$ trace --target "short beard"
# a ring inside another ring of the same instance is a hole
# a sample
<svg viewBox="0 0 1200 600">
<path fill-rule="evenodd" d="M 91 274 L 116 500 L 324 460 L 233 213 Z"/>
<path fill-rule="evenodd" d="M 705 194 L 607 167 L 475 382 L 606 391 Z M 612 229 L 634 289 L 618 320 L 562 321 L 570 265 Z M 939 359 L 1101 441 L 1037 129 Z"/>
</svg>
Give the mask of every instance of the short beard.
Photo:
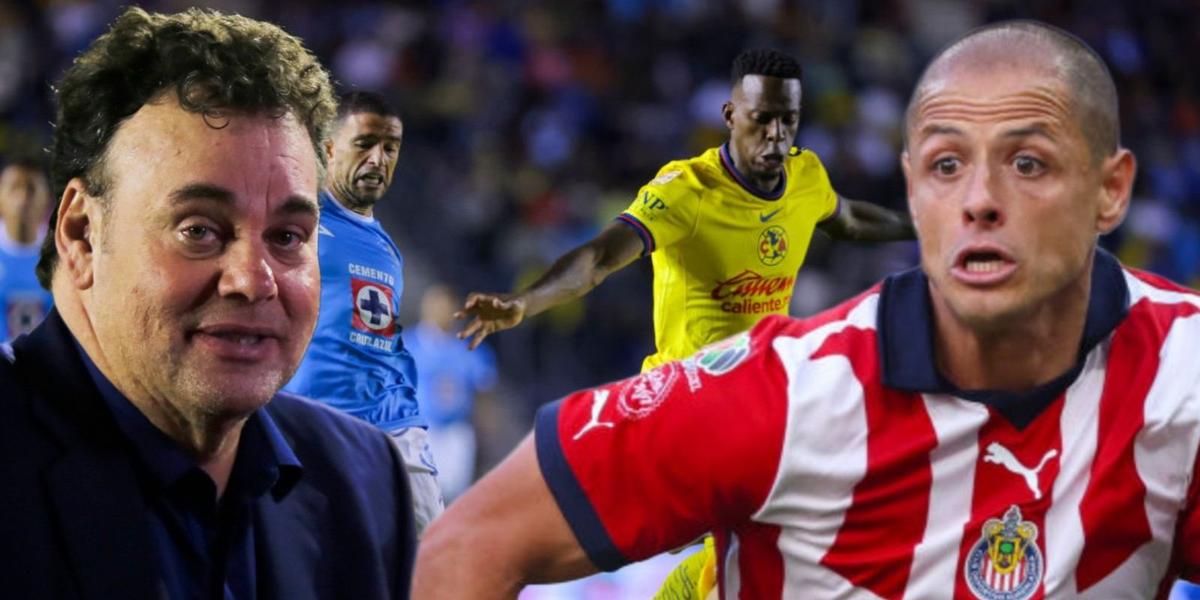
<svg viewBox="0 0 1200 600">
<path fill-rule="evenodd" d="M 347 208 L 354 211 L 359 211 L 365 209 L 371 209 L 377 200 L 363 198 L 354 191 L 354 181 L 352 180 L 349 185 L 344 185 L 332 186 L 332 191 L 336 199 Z"/>
<path fill-rule="evenodd" d="M 365 199 L 352 192 L 348 191 L 345 195 L 344 201 L 347 207 L 352 210 L 367 209 L 372 208 L 376 201 L 371 199 Z"/>
</svg>

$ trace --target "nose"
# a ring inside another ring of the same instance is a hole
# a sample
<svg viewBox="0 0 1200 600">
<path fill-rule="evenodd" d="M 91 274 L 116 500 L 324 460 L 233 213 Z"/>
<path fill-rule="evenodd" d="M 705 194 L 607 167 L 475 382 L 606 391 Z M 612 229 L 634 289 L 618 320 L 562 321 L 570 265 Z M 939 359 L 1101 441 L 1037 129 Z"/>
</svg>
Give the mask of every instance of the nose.
<svg viewBox="0 0 1200 600">
<path fill-rule="evenodd" d="M 1004 211 L 997 200 L 998 196 L 995 189 L 995 185 L 998 180 L 992 177 L 989 169 L 985 167 L 975 168 L 973 174 L 968 180 L 968 185 L 962 205 L 963 224 L 967 226 L 973 226 L 988 228 L 1002 225 L 1005 219 Z"/>
<path fill-rule="evenodd" d="M 218 292 L 224 298 L 240 298 L 251 304 L 274 298 L 277 294 L 278 290 L 274 274 L 264 242 L 260 240 L 239 239 L 231 243 L 226 252 L 222 272 L 218 286 Z"/>
<path fill-rule="evenodd" d="M 766 136 L 768 141 L 775 142 L 780 141 L 783 137 L 784 126 L 781 118 L 776 118 L 771 120 L 766 127 Z"/>
<path fill-rule="evenodd" d="M 368 163 L 374 166 L 383 166 L 386 162 L 387 159 L 385 151 L 382 144 L 375 144 L 370 150 L 367 157 Z"/>
</svg>

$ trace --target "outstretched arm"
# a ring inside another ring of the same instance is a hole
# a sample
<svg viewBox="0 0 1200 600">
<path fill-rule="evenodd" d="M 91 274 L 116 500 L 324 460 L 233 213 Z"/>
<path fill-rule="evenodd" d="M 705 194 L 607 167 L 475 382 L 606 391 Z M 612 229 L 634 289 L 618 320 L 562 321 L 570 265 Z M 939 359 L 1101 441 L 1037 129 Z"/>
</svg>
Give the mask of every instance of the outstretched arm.
<svg viewBox="0 0 1200 600">
<path fill-rule="evenodd" d="M 839 197 L 840 208 L 836 216 L 819 224 L 820 229 L 835 239 L 855 241 L 891 241 L 915 239 L 915 232 L 911 221 L 906 214 L 890 210 L 868 202 Z"/>
<path fill-rule="evenodd" d="M 627 265 L 638 257 L 644 249 L 643 241 L 630 227 L 620 222 L 612 222 L 592 240 L 560 257 L 543 276 L 525 290 L 517 294 L 469 293 L 463 308 L 455 314 L 458 319 L 474 318 L 457 336 L 461 339 L 470 339 L 470 348 L 475 349 L 489 334 L 516 326 L 527 317 L 582 296 L 599 284 L 611 273 Z"/>
<path fill-rule="evenodd" d="M 505 461 L 457 500 L 426 530 L 421 539 L 414 577 L 413 599 L 452 598 L 468 600 L 478 598 L 514 598 L 525 584 L 578 578 L 597 572 L 579 543 L 555 501 L 539 469 L 533 439 L 530 434 Z"/>
</svg>

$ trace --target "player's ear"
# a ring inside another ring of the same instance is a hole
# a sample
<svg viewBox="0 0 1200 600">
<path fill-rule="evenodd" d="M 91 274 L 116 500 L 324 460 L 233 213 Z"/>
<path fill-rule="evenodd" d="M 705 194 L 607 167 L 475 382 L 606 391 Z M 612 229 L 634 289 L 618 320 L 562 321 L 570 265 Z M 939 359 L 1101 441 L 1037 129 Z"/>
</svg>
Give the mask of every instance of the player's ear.
<svg viewBox="0 0 1200 600">
<path fill-rule="evenodd" d="M 1117 228 L 1124 219 L 1128 209 L 1134 180 L 1136 173 L 1136 159 L 1128 149 L 1120 148 L 1113 155 L 1103 160 L 1100 167 L 1101 184 L 1100 193 L 1100 204 L 1097 216 L 1097 229 L 1100 234 L 1106 234 Z"/>
<path fill-rule="evenodd" d="M 333 155 L 333 140 L 326 138 L 322 144 L 327 162 L 332 161 Z"/>
<path fill-rule="evenodd" d="M 99 205 L 100 200 L 86 193 L 85 184 L 81 178 L 75 177 L 67 183 L 58 207 L 56 226 L 53 233 L 57 251 L 62 267 L 66 272 L 72 285 L 81 290 L 90 288 L 93 282 L 93 270 L 92 259 L 94 255 L 94 237 L 98 231 L 99 219 L 102 212 Z"/>
<path fill-rule="evenodd" d="M 722 113 L 723 119 L 727 127 L 731 130 L 733 129 L 733 123 L 734 105 L 731 100 L 725 102 L 722 107 Z"/>
</svg>

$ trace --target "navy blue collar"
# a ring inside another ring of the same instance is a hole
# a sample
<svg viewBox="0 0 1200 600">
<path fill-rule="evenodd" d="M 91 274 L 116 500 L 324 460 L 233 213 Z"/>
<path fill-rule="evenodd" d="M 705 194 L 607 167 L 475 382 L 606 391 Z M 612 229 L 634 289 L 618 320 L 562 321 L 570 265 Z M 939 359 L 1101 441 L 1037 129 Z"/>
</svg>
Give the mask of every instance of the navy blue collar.
<svg viewBox="0 0 1200 600">
<path fill-rule="evenodd" d="M 1027 392 L 1019 393 L 995 390 L 961 390 L 941 376 L 934 363 L 932 312 L 927 279 L 919 267 L 889 277 L 883 283 L 877 315 L 880 356 L 884 385 L 898 390 L 936 394 L 947 394 L 986 404 L 999 412 L 1018 428 L 1023 428 L 1069 387 L 1081 371 L 1087 354 L 1122 322 L 1129 310 L 1129 292 L 1120 263 L 1103 249 L 1096 249 L 1088 308 L 1077 362 L 1069 371 L 1049 382 Z"/>
<path fill-rule="evenodd" d="M 303 472 L 302 465 L 267 412 L 259 409 L 249 417 L 243 428 L 229 488 L 249 497 L 256 497 L 270 491 L 277 500 L 285 496 L 300 478 Z M 163 488 L 169 488 L 194 472 L 201 471 L 195 461 L 169 437 L 160 430 L 105 377 L 76 340 L 76 347 L 91 378 L 114 417 L 119 429 L 128 440 L 153 479 Z"/>
<path fill-rule="evenodd" d="M 782 197 L 786 189 L 787 179 L 786 168 L 781 173 L 780 181 L 772 192 L 766 192 L 757 187 L 738 171 L 729 150 L 729 142 L 725 142 L 719 149 L 720 160 L 727 173 L 745 190 L 755 196 L 765 200 L 776 200 Z"/>
</svg>

